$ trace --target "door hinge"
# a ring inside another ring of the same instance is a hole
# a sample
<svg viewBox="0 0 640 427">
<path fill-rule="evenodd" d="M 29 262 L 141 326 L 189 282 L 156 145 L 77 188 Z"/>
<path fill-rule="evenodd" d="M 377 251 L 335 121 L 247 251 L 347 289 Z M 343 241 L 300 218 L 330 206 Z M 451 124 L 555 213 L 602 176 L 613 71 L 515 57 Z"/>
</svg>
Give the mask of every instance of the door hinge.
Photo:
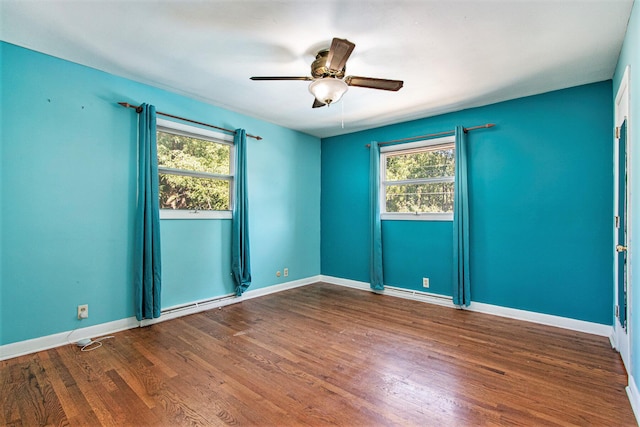
<svg viewBox="0 0 640 427">
<path fill-rule="evenodd" d="M 619 228 L 620 226 L 620 217 L 616 215 L 615 218 L 615 228 Z"/>
<path fill-rule="evenodd" d="M 620 138 L 620 127 L 615 127 L 615 138 L 618 139 Z"/>
<path fill-rule="evenodd" d="M 615 307 L 615 317 L 619 317 L 619 307 L 617 304 Z"/>
</svg>

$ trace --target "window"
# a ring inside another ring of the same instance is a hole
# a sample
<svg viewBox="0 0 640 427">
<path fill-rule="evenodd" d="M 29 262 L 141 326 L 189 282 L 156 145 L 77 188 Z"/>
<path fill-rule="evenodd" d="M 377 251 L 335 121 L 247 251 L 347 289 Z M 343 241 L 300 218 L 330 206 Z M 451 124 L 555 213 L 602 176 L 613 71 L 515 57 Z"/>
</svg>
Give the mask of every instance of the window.
<svg viewBox="0 0 640 427">
<path fill-rule="evenodd" d="M 380 205 L 382 219 L 453 220 L 455 161 L 455 141 L 454 137 L 441 138 L 390 146 L 381 147 L 380 164 Z"/>
<path fill-rule="evenodd" d="M 232 196 L 234 177 L 234 149 L 232 136 L 174 122 L 157 119 L 157 144 L 158 158 L 160 219 L 194 219 L 231 218 Z"/>
</svg>

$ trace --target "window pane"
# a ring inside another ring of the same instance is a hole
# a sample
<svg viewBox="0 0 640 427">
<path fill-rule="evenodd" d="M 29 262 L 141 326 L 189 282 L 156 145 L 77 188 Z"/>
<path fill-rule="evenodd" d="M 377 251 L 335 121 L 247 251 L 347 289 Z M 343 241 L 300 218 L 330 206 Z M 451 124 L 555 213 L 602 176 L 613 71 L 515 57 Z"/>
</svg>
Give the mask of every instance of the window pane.
<svg viewBox="0 0 640 427">
<path fill-rule="evenodd" d="M 403 213 L 453 213 L 453 208 L 454 182 L 443 182 L 437 183 L 406 185 L 388 185 L 386 189 L 386 212 Z"/>
<path fill-rule="evenodd" d="M 217 179 L 204 178 L 165 174 L 159 174 L 160 208 L 165 209 L 202 210 L 230 210 L 230 181 Z"/>
<path fill-rule="evenodd" d="M 455 167 L 454 147 L 449 146 L 434 150 L 424 149 L 424 151 L 393 154 L 386 156 L 386 177 L 387 181 L 414 179 L 421 178 L 431 178 L 447 176 L 453 176 Z"/>
<path fill-rule="evenodd" d="M 217 143 L 205 140 L 158 131 L 157 134 L 158 162 L 160 166 L 171 168 L 227 175 L 230 175 L 230 154 L 231 146 L 226 144 Z"/>
</svg>

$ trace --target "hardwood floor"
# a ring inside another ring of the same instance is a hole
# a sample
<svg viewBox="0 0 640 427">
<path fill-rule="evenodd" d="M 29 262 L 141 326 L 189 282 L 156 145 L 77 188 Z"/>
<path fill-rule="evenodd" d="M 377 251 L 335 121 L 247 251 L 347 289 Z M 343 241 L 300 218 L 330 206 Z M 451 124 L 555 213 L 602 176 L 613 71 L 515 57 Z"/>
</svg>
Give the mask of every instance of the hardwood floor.
<svg viewBox="0 0 640 427">
<path fill-rule="evenodd" d="M 410 301 L 326 284 L 316 284 L 117 334 L 96 351 L 84 352 L 72 345 L 0 362 L 0 425 L 106 425 L 129 426 L 156 425 L 262 425 L 266 426 L 321 425 L 368 426 L 389 425 L 446 426 L 565 426 L 570 425 L 625 426 L 637 425 L 624 389 L 627 379 L 621 360 L 606 338 L 492 316 Z"/>
</svg>

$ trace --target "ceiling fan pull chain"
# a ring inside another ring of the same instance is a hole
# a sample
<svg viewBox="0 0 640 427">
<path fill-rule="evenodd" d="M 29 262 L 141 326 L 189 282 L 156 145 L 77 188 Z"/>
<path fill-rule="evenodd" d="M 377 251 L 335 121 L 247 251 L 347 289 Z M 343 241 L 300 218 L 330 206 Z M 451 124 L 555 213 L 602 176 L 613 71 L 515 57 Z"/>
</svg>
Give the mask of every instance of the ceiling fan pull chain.
<svg viewBox="0 0 640 427">
<path fill-rule="evenodd" d="M 343 102 L 341 104 L 341 124 L 343 130 L 344 128 L 344 105 L 345 101 L 343 99 Z"/>
</svg>

